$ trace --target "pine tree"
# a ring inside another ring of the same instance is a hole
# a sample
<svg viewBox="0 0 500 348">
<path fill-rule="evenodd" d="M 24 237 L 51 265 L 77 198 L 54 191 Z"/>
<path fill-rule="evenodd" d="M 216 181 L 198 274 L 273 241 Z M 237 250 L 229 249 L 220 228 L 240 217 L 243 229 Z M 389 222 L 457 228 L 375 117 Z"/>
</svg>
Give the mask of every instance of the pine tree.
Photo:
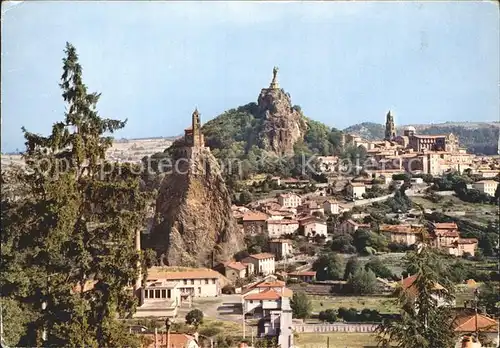
<svg viewBox="0 0 500 348">
<path fill-rule="evenodd" d="M 450 301 L 452 296 L 450 284 L 445 278 L 441 278 L 436 267 L 439 263 L 439 256 L 427 247 L 422 247 L 418 252 L 410 254 L 407 259 L 407 263 L 411 264 L 417 275 L 411 291 L 400 289 L 397 301 L 401 309 L 401 319 L 395 320 L 384 320 L 377 330 L 377 337 L 380 347 L 396 346 L 402 348 L 450 348 L 454 346 L 453 319 L 449 306 L 440 306 L 435 295 L 437 294 L 446 301 Z M 436 284 L 442 285 L 443 289 L 437 289 Z"/>
<path fill-rule="evenodd" d="M 7 255 L 2 260 L 3 273 L 0 277 L 3 296 L 10 296 L 31 309 L 37 318 L 30 323 L 31 328 L 22 342 L 26 345 L 42 345 L 42 331 L 47 333 L 44 346 L 70 346 L 113 347 L 129 345 L 132 338 L 115 319 L 117 315 L 124 317 L 134 311 L 135 301 L 131 288 L 139 275 L 137 266 L 142 257 L 134 245 L 136 231 L 142 227 L 145 207 L 144 195 L 139 190 L 139 169 L 129 164 L 122 165 L 105 161 L 105 153 L 112 143 L 111 133 L 124 127 L 126 122 L 101 118 L 95 108 L 101 94 L 88 92 L 82 78 L 82 70 L 74 47 L 67 42 L 60 86 L 66 106 L 65 120 L 53 125 L 51 134 L 46 137 L 23 130 L 26 141 L 25 161 L 27 171 L 18 173 L 14 181 L 24 193 L 19 200 L 2 201 L 2 218 L 4 225 L 2 236 L 2 250 L 6 247 Z"/>
</svg>

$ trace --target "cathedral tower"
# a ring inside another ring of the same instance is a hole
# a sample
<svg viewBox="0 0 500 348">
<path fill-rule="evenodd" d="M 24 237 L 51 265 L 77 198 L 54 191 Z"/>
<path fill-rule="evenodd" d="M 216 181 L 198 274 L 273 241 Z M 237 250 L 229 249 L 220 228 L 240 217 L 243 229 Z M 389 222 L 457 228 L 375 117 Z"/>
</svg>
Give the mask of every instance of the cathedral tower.
<svg viewBox="0 0 500 348">
<path fill-rule="evenodd" d="M 394 119 L 393 114 L 392 116 L 390 109 L 386 116 L 385 136 L 384 139 L 385 140 L 389 141 L 394 140 L 394 139 L 396 136 L 396 132 L 395 128 Z"/>
</svg>

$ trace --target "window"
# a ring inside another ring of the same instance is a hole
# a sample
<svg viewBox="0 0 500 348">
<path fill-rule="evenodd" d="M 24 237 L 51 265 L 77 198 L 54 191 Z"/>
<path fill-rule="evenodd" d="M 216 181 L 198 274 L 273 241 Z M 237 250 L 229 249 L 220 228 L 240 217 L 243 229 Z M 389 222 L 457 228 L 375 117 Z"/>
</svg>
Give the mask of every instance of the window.
<svg viewBox="0 0 500 348">
<path fill-rule="evenodd" d="M 209 279 L 205 279 L 205 284 L 209 284 Z"/>
<path fill-rule="evenodd" d="M 253 304 L 253 300 L 249 300 L 249 303 L 252 304 Z"/>
<path fill-rule="evenodd" d="M 201 294 L 201 287 L 198 287 L 198 294 Z"/>
<path fill-rule="evenodd" d="M 168 297 L 166 295 L 166 291 L 164 288 L 162 291 L 162 296 L 160 297 L 164 298 Z"/>
<path fill-rule="evenodd" d="M 155 298 L 160 298 L 160 294 L 161 296 L 160 291 L 160 290 L 155 290 Z"/>
<path fill-rule="evenodd" d="M 191 279 L 191 285 L 194 285 L 194 279 Z"/>
<path fill-rule="evenodd" d="M 150 291 L 146 290 L 144 292 L 144 297 L 147 298 L 149 297 L 149 292 Z"/>
<path fill-rule="evenodd" d="M 183 281 L 184 286 L 185 285 L 187 285 L 187 281 L 185 278 Z"/>
<path fill-rule="evenodd" d="M 167 298 L 171 298 L 171 291 L 169 288 L 167 291 Z"/>
<path fill-rule="evenodd" d="M 216 284 L 216 279 L 212 279 L 212 284 Z"/>
<path fill-rule="evenodd" d="M 154 298 L 154 290 L 149 290 L 150 294 L 149 293 L 149 298 Z"/>
</svg>

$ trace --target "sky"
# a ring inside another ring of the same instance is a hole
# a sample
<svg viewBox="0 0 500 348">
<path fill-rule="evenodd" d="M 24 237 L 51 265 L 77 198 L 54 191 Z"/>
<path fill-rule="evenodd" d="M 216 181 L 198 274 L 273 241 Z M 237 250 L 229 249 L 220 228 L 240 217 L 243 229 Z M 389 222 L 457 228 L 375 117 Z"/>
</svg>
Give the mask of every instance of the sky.
<svg viewBox="0 0 500 348">
<path fill-rule="evenodd" d="M 498 3 L 491 1 L 429 2 L 257 2 L 63 1 L 16 2 L 2 3 L 1 78 L 2 152 L 24 149 L 22 125 L 32 132 L 48 135 L 54 122 L 63 120 L 65 107 L 59 86 L 65 43 L 70 42 L 76 47 L 83 70 L 83 78 L 90 91 L 103 93 L 97 109 L 104 118 L 128 119 L 127 126 L 114 136 L 131 138 L 179 135 L 189 124 L 192 111 L 197 107 L 204 122 L 231 108 L 257 101 L 260 90 L 270 84 L 273 66 L 279 66 L 278 81 L 291 96 L 292 103 L 300 105 L 306 116 L 340 129 L 362 122 L 384 123 L 387 110 L 392 110 L 397 124 L 461 121 L 498 121 L 500 112 L 499 21 Z"/>
</svg>

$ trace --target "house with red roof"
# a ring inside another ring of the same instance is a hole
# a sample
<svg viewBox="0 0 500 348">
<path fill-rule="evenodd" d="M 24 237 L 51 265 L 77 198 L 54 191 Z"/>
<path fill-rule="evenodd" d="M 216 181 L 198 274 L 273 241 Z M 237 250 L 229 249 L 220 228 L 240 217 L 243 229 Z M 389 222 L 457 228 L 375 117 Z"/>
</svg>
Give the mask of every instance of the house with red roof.
<svg viewBox="0 0 500 348">
<path fill-rule="evenodd" d="M 255 273 L 264 275 L 275 274 L 275 256 L 270 253 L 260 253 L 258 254 L 254 254 L 247 257 L 240 262 L 248 264 L 253 264 Z"/>
<path fill-rule="evenodd" d="M 453 223 L 431 223 L 430 228 L 430 236 L 431 240 L 430 245 L 433 247 L 445 250 L 448 254 L 460 257 L 467 253 L 474 257 L 478 244 L 478 240 L 475 238 L 460 238 L 458 227 L 456 223 L 452 222 Z"/>
<path fill-rule="evenodd" d="M 456 316 L 453 325 L 455 333 L 459 336 L 455 347 L 461 347 L 461 343 L 463 338 L 474 334 L 478 331 L 488 341 L 493 344 L 490 346 L 496 347 L 499 345 L 498 334 L 499 321 L 482 314 L 476 313 L 461 313 Z"/>
</svg>

